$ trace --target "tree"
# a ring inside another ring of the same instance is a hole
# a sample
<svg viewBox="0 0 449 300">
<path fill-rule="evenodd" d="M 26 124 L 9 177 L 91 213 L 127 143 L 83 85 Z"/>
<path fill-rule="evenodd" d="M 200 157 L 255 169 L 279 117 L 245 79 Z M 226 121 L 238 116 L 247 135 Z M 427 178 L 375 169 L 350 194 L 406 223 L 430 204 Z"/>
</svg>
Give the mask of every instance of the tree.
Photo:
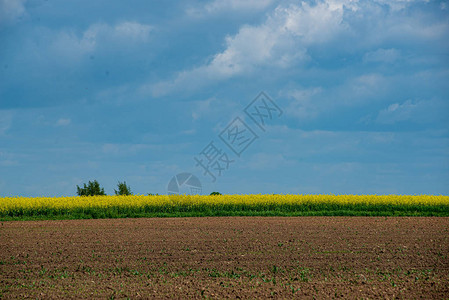
<svg viewBox="0 0 449 300">
<path fill-rule="evenodd" d="M 213 192 L 209 195 L 223 195 L 221 193 L 217 192 Z"/>
<path fill-rule="evenodd" d="M 123 182 L 118 182 L 117 187 L 118 187 L 118 191 L 116 190 L 114 190 L 116 195 L 132 195 L 132 194 L 130 186 L 127 185 L 125 181 Z"/>
<path fill-rule="evenodd" d="M 104 191 L 104 188 L 101 188 L 100 185 L 97 180 L 93 180 L 95 181 L 89 181 L 87 185 L 86 186 L 85 182 L 83 188 L 80 188 L 77 184 L 77 194 L 80 196 L 89 196 L 102 195 L 106 195 Z"/>
</svg>

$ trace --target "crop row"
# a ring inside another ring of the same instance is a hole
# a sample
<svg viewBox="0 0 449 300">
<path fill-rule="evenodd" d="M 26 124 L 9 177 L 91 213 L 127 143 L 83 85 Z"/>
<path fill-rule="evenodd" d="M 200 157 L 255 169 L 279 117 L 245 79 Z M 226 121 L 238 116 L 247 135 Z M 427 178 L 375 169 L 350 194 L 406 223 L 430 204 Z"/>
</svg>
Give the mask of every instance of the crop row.
<svg viewBox="0 0 449 300">
<path fill-rule="evenodd" d="M 449 216 L 449 196 L 421 195 L 417 196 L 407 195 L 285 195 L 281 194 L 271 195 L 257 195 L 217 195 L 213 196 L 191 195 L 179 195 L 169 196 L 165 195 L 145 196 L 140 195 L 122 196 L 55 197 L 38 197 L 34 198 L 20 197 L 8 197 L 0 198 L 0 216 L 1 220 L 22 219 L 62 219 L 95 218 L 140 217 L 202 216 L 292 216 L 325 215 L 406 216 Z"/>
</svg>

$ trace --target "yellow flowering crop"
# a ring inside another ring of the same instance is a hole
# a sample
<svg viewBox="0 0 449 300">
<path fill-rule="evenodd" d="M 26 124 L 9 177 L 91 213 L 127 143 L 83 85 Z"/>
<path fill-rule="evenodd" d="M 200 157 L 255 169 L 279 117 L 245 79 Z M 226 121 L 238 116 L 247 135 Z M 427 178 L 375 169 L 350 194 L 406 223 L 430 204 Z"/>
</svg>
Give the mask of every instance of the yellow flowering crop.
<svg viewBox="0 0 449 300">
<path fill-rule="evenodd" d="M 114 207 L 118 208 L 122 207 L 139 209 L 143 207 L 162 208 L 167 208 L 179 206 L 195 208 L 196 207 L 210 207 L 210 208 L 227 206 L 252 207 L 276 206 L 277 207 L 288 206 L 311 205 L 359 205 L 363 204 L 367 205 L 424 206 L 434 206 L 438 205 L 449 206 L 449 196 L 417 195 L 419 196 L 405 195 L 284 195 L 280 194 L 272 195 L 252 194 L 254 195 L 229 195 L 207 196 L 198 195 L 172 196 L 161 195 L 159 196 L 144 196 L 140 195 L 124 196 L 55 197 L 38 197 L 34 198 L 22 197 L 6 197 L 0 198 L 0 214 L 4 214 L 12 211 L 32 211 L 83 209 L 90 209 L 94 208 L 103 209 Z"/>
</svg>

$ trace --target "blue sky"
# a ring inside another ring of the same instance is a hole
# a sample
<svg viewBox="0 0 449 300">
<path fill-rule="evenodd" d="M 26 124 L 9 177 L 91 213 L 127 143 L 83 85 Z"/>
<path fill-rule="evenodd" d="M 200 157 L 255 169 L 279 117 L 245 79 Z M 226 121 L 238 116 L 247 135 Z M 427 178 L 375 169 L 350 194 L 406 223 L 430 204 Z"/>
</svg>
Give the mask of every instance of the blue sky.
<svg viewBox="0 0 449 300">
<path fill-rule="evenodd" d="M 194 173 L 202 183 L 204 193 L 219 191 L 223 193 L 449 194 L 449 3 L 445 1 L 382 0 L 368 1 L 333 0 L 322 1 L 230 0 L 202 1 L 110 1 L 0 0 L 0 196 L 67 196 L 76 194 L 76 186 L 96 178 L 110 195 L 118 181 L 126 181 L 137 194 L 166 193 L 167 184 L 174 175 L 184 172 Z M 218 136 L 237 116 L 258 136 L 238 158 Z M 267 120 L 264 132 L 245 114 L 244 109 L 261 91 L 265 92 L 283 112 Z M 194 161 L 211 141 L 233 161 L 214 181 Z"/>
</svg>

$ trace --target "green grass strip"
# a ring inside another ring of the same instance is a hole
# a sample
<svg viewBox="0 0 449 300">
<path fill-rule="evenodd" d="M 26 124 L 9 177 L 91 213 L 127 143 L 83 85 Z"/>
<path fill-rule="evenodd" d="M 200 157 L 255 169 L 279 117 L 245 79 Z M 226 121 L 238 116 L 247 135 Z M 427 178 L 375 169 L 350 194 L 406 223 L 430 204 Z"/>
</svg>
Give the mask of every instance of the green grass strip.
<svg viewBox="0 0 449 300">
<path fill-rule="evenodd" d="M 428 216 L 449 217 L 449 205 L 412 205 L 384 204 L 380 205 L 359 203 L 360 204 L 337 204 L 333 203 L 323 204 L 317 204 L 309 203 L 298 205 L 277 205 L 273 204 L 267 205 L 235 205 L 231 204 L 219 205 L 180 205 L 157 207 L 159 206 L 148 206 L 136 207 L 116 206 L 105 208 L 96 207 L 63 209 L 55 209 L 45 208 L 28 210 L 24 209 L 18 209 L 0 213 L 0 221 L 23 220 L 52 220 L 77 219 L 133 218 L 150 217 L 200 217 L 223 216 L 336 216 Z"/>
</svg>

